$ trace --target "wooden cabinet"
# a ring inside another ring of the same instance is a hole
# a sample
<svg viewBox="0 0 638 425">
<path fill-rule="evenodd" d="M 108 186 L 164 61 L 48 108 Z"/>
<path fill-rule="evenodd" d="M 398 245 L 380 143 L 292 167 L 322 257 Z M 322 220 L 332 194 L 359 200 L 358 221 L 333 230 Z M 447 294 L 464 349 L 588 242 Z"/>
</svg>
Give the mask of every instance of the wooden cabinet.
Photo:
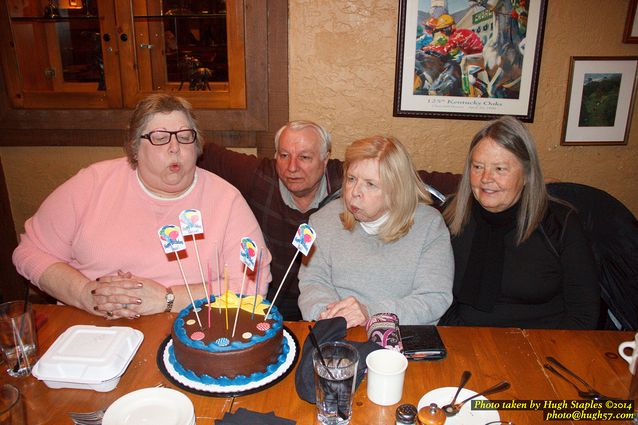
<svg viewBox="0 0 638 425">
<path fill-rule="evenodd" d="M 58 16 L 44 17 L 49 0 L 0 0 L 0 146 L 121 146 L 132 108 L 138 100 L 155 91 L 170 92 L 187 98 L 194 106 L 206 139 L 227 146 L 256 147 L 260 155 L 273 155 L 273 134 L 288 118 L 287 0 L 54 0 Z"/>
<path fill-rule="evenodd" d="M 9 62 L 4 68 L 11 105 L 17 108 L 132 108 L 141 98 L 155 91 L 174 92 L 189 99 L 196 107 L 219 109 L 246 108 L 244 25 L 244 0 L 6 0 L 11 41 L 5 56 Z"/>
</svg>

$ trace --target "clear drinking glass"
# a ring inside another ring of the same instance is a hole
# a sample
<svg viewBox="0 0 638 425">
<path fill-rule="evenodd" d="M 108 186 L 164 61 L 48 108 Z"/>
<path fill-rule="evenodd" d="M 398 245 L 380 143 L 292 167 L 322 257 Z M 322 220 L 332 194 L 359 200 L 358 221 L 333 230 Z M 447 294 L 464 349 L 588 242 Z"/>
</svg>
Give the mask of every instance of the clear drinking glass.
<svg viewBox="0 0 638 425">
<path fill-rule="evenodd" d="M 20 392 L 17 388 L 10 384 L 0 385 L 0 424 L 7 425 L 25 425 L 26 423 L 25 411 Z"/>
<path fill-rule="evenodd" d="M 321 357 L 316 349 L 313 354 L 313 360 L 316 395 L 316 404 L 319 423 L 326 425 L 344 425 L 349 423 L 352 416 L 352 404 L 355 388 L 356 376 L 359 359 L 358 351 L 350 344 L 339 342 L 328 342 L 320 345 Z"/>
<path fill-rule="evenodd" d="M 5 362 L 7 372 L 10 376 L 17 377 L 25 376 L 29 374 L 37 359 L 36 355 L 37 349 L 36 343 L 37 341 L 33 313 L 31 306 L 28 302 L 25 306 L 24 301 L 14 301 L 0 304 L 0 349 Z"/>
</svg>

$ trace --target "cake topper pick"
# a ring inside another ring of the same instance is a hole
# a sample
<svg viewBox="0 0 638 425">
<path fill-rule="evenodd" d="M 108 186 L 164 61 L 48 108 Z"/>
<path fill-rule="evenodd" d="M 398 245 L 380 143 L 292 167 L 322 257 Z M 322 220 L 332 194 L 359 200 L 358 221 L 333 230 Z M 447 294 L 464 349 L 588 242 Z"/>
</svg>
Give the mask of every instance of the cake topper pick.
<svg viewBox="0 0 638 425">
<path fill-rule="evenodd" d="M 282 279 L 274 296 L 265 318 L 268 318 L 271 310 L 275 303 L 276 299 L 291 268 L 300 252 L 307 256 L 316 238 L 316 233 L 312 227 L 306 223 L 302 223 L 299 227 L 293 239 L 292 244 L 297 250 L 283 278 Z"/>
<path fill-rule="evenodd" d="M 232 333 L 230 337 L 234 337 L 236 329 L 239 313 L 240 308 L 241 310 L 241 305 L 247 269 L 250 268 L 252 272 L 254 269 L 256 260 L 257 250 L 256 245 L 252 239 L 248 237 L 241 238 L 240 259 L 244 265 L 244 269 L 243 276 L 241 284 L 239 296 L 240 304 L 237 310 L 236 314 Z"/>
<path fill-rule="evenodd" d="M 197 312 L 192 294 L 179 257 L 179 251 L 185 250 L 185 243 L 179 228 L 177 226 L 170 224 L 161 227 L 158 231 L 158 235 L 162 244 L 163 249 L 166 254 L 174 253 L 184 282 L 192 304 L 194 313 L 195 313 L 200 329 L 203 329 L 199 316 Z"/>
<path fill-rule="evenodd" d="M 241 238 L 240 258 L 241 262 L 247 267 L 251 269 L 251 271 L 254 270 L 255 265 L 256 261 L 257 249 L 256 245 L 252 239 L 248 237 Z"/>
<path fill-rule="evenodd" d="M 316 234 L 313 228 L 307 224 L 304 223 L 299 226 L 292 243 L 303 255 L 307 256 L 310 250 L 310 249 L 316 238 Z"/>
<path fill-rule="evenodd" d="M 180 213 L 179 218 L 181 228 L 183 236 L 191 236 L 194 243 L 195 251 L 201 279 L 206 299 L 210 302 L 209 294 L 207 289 L 197 244 L 196 235 L 204 233 L 204 229 L 200 211 L 195 209 L 186 209 Z"/>
</svg>

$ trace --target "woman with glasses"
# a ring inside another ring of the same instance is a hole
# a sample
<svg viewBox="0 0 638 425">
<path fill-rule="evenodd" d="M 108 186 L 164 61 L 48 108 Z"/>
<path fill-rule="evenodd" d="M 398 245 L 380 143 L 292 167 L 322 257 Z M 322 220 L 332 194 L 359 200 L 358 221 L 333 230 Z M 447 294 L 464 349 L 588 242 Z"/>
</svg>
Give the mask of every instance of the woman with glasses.
<svg viewBox="0 0 638 425">
<path fill-rule="evenodd" d="M 196 159 L 201 154 L 203 141 L 189 103 L 183 99 L 165 94 L 154 94 L 141 101 L 132 114 L 125 150 L 127 157 L 96 163 L 81 171 L 54 191 L 44 202 L 36 214 L 25 223 L 25 232 L 12 257 L 17 270 L 38 287 L 61 302 L 110 319 L 131 318 L 167 311 L 178 311 L 190 303 L 186 280 L 195 299 L 205 297 L 198 260 L 199 256 L 205 279 L 211 274 L 214 294 L 218 295 L 226 264 L 228 288 L 239 293 L 244 271 L 239 254 L 241 239 L 249 236 L 261 250 L 265 245 L 259 225 L 245 201 L 235 188 L 219 177 L 196 166 Z M 165 253 L 158 232 L 165 224 L 180 226 L 179 215 L 187 209 L 199 209 L 204 230 L 194 242 L 191 236 L 184 236 L 186 250 L 177 253 Z M 259 292 L 265 295 L 270 281 L 270 254 L 264 249 L 260 269 Z M 248 271 L 243 293 L 254 294 L 256 273 Z"/>
</svg>

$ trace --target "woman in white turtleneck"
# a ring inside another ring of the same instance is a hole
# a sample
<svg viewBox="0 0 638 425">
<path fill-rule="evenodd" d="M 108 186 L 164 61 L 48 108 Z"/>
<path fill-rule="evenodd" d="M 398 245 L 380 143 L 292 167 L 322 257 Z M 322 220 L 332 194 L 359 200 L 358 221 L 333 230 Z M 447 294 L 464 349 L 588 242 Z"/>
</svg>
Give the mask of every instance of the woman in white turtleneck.
<svg viewBox="0 0 638 425">
<path fill-rule="evenodd" d="M 306 259 L 299 273 L 299 307 L 305 320 L 318 320 L 340 316 L 346 319 L 348 327 L 363 325 L 370 316 L 377 313 L 396 313 L 401 324 L 435 324 L 450 304 L 454 265 L 448 230 L 440 214 L 429 205 L 430 198 L 415 170 L 407 151 L 399 141 L 391 137 L 376 136 L 353 142 L 346 151 L 342 200 L 335 200 L 310 217 L 310 224 L 318 235 L 311 254 Z"/>
</svg>

